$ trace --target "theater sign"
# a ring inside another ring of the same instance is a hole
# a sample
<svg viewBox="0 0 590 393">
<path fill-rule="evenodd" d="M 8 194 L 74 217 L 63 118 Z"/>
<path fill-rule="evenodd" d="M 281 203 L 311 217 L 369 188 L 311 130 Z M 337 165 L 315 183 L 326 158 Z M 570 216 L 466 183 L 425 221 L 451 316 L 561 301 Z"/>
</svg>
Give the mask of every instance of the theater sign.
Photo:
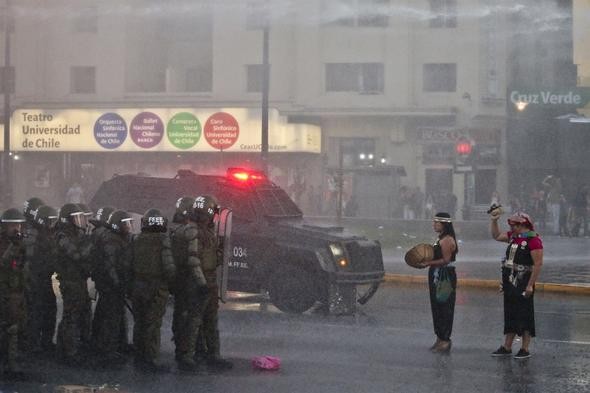
<svg viewBox="0 0 590 393">
<path fill-rule="evenodd" d="M 16 151 L 99 152 L 139 152 L 146 151 L 169 152 L 213 152 L 217 151 L 238 152 L 259 152 L 261 148 L 261 109 L 237 108 L 196 109 L 192 108 L 129 108 L 107 109 L 32 109 L 17 109 L 12 115 L 11 132 L 11 150 Z M 288 123 L 287 118 L 279 114 L 278 110 L 272 109 L 269 116 L 269 152 L 296 152 L 321 153 L 321 129 L 316 125 Z"/>
</svg>

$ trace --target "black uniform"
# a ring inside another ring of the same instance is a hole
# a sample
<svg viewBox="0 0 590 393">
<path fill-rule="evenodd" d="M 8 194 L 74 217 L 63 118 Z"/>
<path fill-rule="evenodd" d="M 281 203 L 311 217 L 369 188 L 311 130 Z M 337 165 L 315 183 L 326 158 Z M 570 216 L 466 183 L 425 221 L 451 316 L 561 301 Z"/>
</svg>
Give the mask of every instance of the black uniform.
<svg viewBox="0 0 590 393">
<path fill-rule="evenodd" d="M 63 362 L 78 365 L 80 360 L 79 353 L 81 344 L 88 345 L 90 333 L 91 315 L 91 305 L 87 287 L 87 280 L 90 275 L 89 261 L 90 257 L 90 245 L 82 230 L 75 226 L 67 224 L 59 224 L 56 233 L 57 257 L 56 270 L 63 302 L 63 315 L 58 327 L 57 350 Z"/>
<path fill-rule="evenodd" d="M 101 239 L 104 255 L 103 263 L 97 267 L 93 273 L 95 283 L 99 296 L 95 311 L 95 317 L 93 323 L 93 347 L 101 356 L 103 361 L 107 362 L 116 361 L 122 361 L 121 352 L 126 348 L 126 331 L 123 338 L 121 333 L 126 330 L 126 311 L 125 298 L 128 288 L 130 273 L 128 257 L 128 250 L 130 239 L 130 235 L 117 233 L 108 230 L 102 233 Z"/>
<path fill-rule="evenodd" d="M 447 265 L 439 267 L 429 267 L 428 279 L 432 314 L 435 334 L 440 340 L 449 341 L 451 336 L 453 324 L 456 295 L 456 290 L 457 278 L 454 266 Z M 452 285 L 452 292 L 444 302 L 438 302 L 436 294 L 436 287 L 439 280 L 445 274 L 449 277 Z M 438 239 L 434 245 L 434 255 L 433 260 L 442 259 L 442 250 Z M 455 262 L 456 253 L 452 253 L 451 262 Z"/>
<path fill-rule="evenodd" d="M 53 290 L 52 276 L 55 271 L 56 257 L 56 246 L 53 230 L 33 224 L 27 228 L 23 242 L 25 246 L 27 271 L 26 282 L 27 321 L 27 339 L 31 350 L 49 350 L 53 348 L 53 337 L 55 332 L 56 316 L 57 311 L 55 294 Z"/>
</svg>

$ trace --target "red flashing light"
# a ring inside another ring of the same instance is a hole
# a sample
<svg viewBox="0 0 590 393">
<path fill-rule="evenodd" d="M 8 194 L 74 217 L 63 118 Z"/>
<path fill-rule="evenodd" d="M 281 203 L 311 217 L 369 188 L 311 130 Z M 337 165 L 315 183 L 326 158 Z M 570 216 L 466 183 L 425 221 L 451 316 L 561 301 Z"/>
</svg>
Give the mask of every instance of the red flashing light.
<svg viewBox="0 0 590 393">
<path fill-rule="evenodd" d="M 244 172 L 233 172 L 232 175 L 234 179 L 242 181 L 247 181 L 249 178 L 249 174 Z"/>
<path fill-rule="evenodd" d="M 470 142 L 466 141 L 462 141 L 457 143 L 455 149 L 456 149 L 456 153 L 462 155 L 467 155 L 471 154 L 472 150 L 472 145 Z"/>
<path fill-rule="evenodd" d="M 258 181 L 262 181 L 266 180 L 266 176 L 261 172 L 257 171 L 253 171 L 241 168 L 229 168 L 227 172 L 227 176 L 229 179 L 241 182 Z"/>
</svg>

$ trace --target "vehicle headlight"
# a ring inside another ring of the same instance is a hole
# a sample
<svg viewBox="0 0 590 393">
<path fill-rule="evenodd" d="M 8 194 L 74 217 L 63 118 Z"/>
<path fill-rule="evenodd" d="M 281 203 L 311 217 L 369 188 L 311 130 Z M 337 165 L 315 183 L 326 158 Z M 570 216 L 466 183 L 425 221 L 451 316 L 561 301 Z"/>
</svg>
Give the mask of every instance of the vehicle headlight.
<svg viewBox="0 0 590 393">
<path fill-rule="evenodd" d="M 349 263 L 346 255 L 345 250 L 342 245 L 337 243 L 334 243 L 329 245 L 329 247 L 338 268 L 342 269 L 346 269 L 349 267 Z"/>
<path fill-rule="evenodd" d="M 333 256 L 337 259 L 344 256 L 344 251 L 343 247 L 339 244 L 330 244 L 329 247 Z"/>
</svg>

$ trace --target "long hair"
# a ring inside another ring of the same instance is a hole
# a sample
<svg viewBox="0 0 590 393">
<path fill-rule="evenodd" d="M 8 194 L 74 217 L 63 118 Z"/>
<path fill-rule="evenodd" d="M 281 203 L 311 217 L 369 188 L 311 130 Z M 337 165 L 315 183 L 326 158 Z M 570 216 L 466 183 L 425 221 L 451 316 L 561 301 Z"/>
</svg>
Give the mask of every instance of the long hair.
<svg viewBox="0 0 590 393">
<path fill-rule="evenodd" d="M 450 214 L 445 212 L 440 212 L 435 215 L 434 220 L 441 223 L 443 227 L 442 232 L 438 235 L 439 240 L 446 236 L 451 236 L 454 240 L 456 245 L 455 254 L 457 254 L 459 250 L 455 232 L 451 219 Z"/>
</svg>

